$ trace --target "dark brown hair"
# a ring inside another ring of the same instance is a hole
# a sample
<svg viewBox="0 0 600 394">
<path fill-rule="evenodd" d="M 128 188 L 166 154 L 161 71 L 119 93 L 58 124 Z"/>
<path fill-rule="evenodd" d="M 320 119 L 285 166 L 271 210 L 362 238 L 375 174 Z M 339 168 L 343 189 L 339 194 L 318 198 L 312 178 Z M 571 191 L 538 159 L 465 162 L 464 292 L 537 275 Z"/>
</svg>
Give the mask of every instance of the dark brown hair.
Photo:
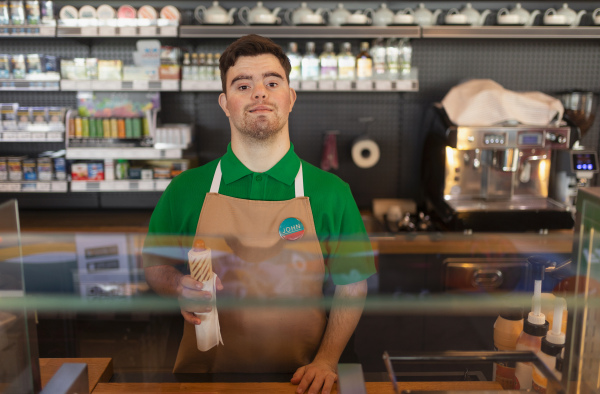
<svg viewBox="0 0 600 394">
<path fill-rule="evenodd" d="M 239 57 L 248 56 L 256 56 L 264 54 L 272 54 L 278 59 L 284 70 L 286 78 L 289 84 L 289 75 L 291 70 L 291 66 L 288 58 L 281 47 L 268 38 L 254 34 L 250 34 L 240 38 L 228 46 L 222 54 L 220 58 L 219 65 L 223 92 L 226 93 L 226 75 L 228 70 L 234 66 Z"/>
</svg>

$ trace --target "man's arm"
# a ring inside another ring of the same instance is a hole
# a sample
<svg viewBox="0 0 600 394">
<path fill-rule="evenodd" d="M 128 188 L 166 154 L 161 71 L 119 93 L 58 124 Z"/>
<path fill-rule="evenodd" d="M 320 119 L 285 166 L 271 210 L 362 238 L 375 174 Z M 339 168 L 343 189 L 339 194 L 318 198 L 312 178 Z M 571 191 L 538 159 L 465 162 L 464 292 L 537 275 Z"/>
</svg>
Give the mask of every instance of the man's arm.
<svg viewBox="0 0 600 394">
<path fill-rule="evenodd" d="M 317 354 L 311 364 L 299 368 L 294 375 L 291 382 L 298 385 L 296 393 L 301 394 L 308 390 L 308 394 L 317 394 L 322 389 L 322 394 L 329 394 L 335 381 L 337 381 L 337 363 L 348 341 L 355 329 L 361 316 L 365 299 L 367 294 L 367 286 L 366 279 L 362 281 L 346 285 L 337 285 L 334 296 L 327 326 Z"/>
</svg>

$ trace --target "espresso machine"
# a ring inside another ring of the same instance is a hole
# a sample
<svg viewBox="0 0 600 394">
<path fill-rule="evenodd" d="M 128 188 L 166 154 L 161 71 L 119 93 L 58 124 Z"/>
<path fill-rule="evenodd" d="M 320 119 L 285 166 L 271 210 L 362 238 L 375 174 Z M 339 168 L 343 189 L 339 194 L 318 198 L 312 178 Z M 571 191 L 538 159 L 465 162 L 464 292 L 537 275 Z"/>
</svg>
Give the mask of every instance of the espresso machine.
<svg viewBox="0 0 600 394">
<path fill-rule="evenodd" d="M 422 181 L 426 207 L 443 225 L 447 230 L 472 231 L 542 231 L 573 228 L 574 222 L 570 207 L 549 197 L 549 187 L 553 174 L 552 152 L 557 151 L 568 151 L 570 147 L 571 128 L 563 123 L 544 126 L 506 125 L 480 127 L 459 126 L 452 123 L 441 104 L 435 104 L 433 121 L 425 142 L 422 166 Z"/>
<path fill-rule="evenodd" d="M 593 178 L 599 171 L 597 154 L 596 150 L 582 146 L 581 141 L 593 125 L 598 105 L 598 95 L 592 92 L 580 91 L 570 91 L 557 94 L 562 103 L 565 110 L 564 115 L 565 120 L 572 130 L 571 136 L 572 150 L 554 152 L 555 171 L 550 187 L 550 193 L 556 200 L 570 207 L 575 211 L 577 194 L 579 189 L 590 186 Z"/>
</svg>

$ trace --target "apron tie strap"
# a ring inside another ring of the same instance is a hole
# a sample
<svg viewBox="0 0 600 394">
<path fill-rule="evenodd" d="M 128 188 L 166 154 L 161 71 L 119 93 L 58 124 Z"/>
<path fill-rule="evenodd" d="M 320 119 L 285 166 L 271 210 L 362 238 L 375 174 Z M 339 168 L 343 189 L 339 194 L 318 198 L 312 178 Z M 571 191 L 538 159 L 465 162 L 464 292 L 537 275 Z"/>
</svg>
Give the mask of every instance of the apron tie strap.
<svg viewBox="0 0 600 394">
<path fill-rule="evenodd" d="M 219 192 L 220 182 L 221 184 L 222 173 L 220 165 L 220 160 L 216 168 L 211 185 L 210 190 L 211 193 L 217 193 Z"/>
<path fill-rule="evenodd" d="M 303 173 L 302 170 L 302 163 L 300 163 L 300 167 L 295 179 L 295 197 L 304 197 Z"/>
</svg>

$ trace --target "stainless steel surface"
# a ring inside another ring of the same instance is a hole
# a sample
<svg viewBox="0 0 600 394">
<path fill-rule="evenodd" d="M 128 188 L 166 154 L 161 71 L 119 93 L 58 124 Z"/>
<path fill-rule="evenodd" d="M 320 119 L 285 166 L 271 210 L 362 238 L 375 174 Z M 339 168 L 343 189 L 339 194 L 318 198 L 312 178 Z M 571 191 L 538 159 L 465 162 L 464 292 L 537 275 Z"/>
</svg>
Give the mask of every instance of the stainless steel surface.
<svg viewBox="0 0 600 394">
<path fill-rule="evenodd" d="M 570 128 L 565 126 L 554 126 L 550 125 L 541 127 L 537 126 L 531 126 L 522 125 L 518 126 L 512 126 L 474 127 L 458 126 L 456 129 L 456 148 L 460 150 L 485 149 L 537 148 L 568 149 L 569 147 Z"/>
<path fill-rule="evenodd" d="M 420 26 L 393 26 L 388 27 L 358 26 L 337 27 L 327 26 L 226 26 L 188 26 L 184 25 L 180 26 L 179 37 L 186 37 L 217 38 L 240 37 L 246 34 L 252 33 L 267 36 L 273 38 L 360 38 L 362 39 L 372 37 L 398 37 L 421 38 Z"/>
<path fill-rule="evenodd" d="M 41 394 L 76 394 L 89 393 L 88 371 L 86 363 L 64 363 L 54 375 L 41 392 Z"/>
<path fill-rule="evenodd" d="M 575 38 L 584 39 L 598 39 L 600 36 L 600 30 L 596 27 L 557 27 L 535 26 L 528 27 L 488 26 L 475 27 L 467 26 L 433 26 L 431 27 L 422 27 L 422 38 L 508 38 L 531 39 L 547 38 L 558 39 L 571 39 Z"/>
<path fill-rule="evenodd" d="M 340 363 L 338 366 L 338 392 L 341 394 L 367 394 L 364 378 L 364 376 L 361 364 L 350 364 Z"/>
<path fill-rule="evenodd" d="M 452 200 L 447 202 L 456 212 L 483 211 L 533 210 L 552 210 L 561 211 L 565 210 L 565 206 L 551 199 L 545 198 L 522 198 L 506 201 L 490 201 L 466 199 L 462 200 Z"/>
<path fill-rule="evenodd" d="M 565 394 L 564 388 L 547 366 L 532 352 L 528 351 L 504 351 L 500 352 L 488 351 L 456 351 L 434 352 L 407 353 L 389 352 L 385 351 L 383 355 L 384 361 L 388 370 L 388 373 L 396 393 L 399 393 L 398 387 L 395 375 L 394 363 L 403 364 L 426 363 L 449 363 L 468 362 L 483 363 L 512 361 L 513 362 L 530 362 L 537 367 L 540 371 L 548 380 L 547 393 Z M 484 392 L 489 393 L 505 394 L 506 390 L 490 390 Z"/>
<path fill-rule="evenodd" d="M 467 292 L 480 291 L 492 292 L 499 291 L 505 291 L 524 290 L 528 282 L 529 272 L 529 264 L 525 258 L 488 258 L 448 258 L 443 261 L 444 273 L 444 286 L 446 291 L 463 291 Z"/>
</svg>

